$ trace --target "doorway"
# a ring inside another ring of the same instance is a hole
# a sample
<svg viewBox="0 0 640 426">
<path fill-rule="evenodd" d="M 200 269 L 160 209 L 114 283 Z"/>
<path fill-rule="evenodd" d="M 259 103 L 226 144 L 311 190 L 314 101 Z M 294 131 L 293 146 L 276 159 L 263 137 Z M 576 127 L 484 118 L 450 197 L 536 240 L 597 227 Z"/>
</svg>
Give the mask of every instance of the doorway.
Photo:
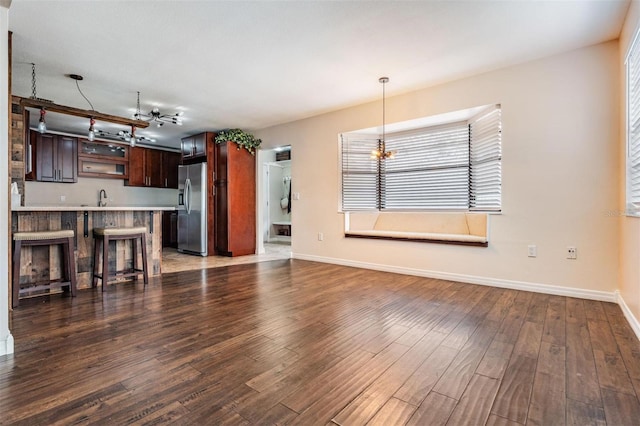
<svg viewBox="0 0 640 426">
<path fill-rule="evenodd" d="M 258 241 L 259 253 L 275 245 L 290 247 L 292 234 L 292 205 L 291 201 L 292 193 L 291 152 L 291 146 L 284 146 L 269 150 L 261 150 L 259 160 L 261 168 L 259 175 L 261 179 L 259 186 L 260 190 L 258 214 Z"/>
</svg>

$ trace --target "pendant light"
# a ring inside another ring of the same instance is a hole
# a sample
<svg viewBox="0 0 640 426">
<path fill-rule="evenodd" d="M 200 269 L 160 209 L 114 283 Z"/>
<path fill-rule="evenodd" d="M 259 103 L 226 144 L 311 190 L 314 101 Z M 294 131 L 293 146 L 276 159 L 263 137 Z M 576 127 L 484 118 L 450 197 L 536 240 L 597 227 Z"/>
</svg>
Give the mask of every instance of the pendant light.
<svg viewBox="0 0 640 426">
<path fill-rule="evenodd" d="M 394 158 L 395 154 L 395 151 L 387 151 L 385 145 L 385 141 L 386 133 L 385 124 L 386 105 L 385 103 L 386 99 L 385 86 L 389 81 L 389 77 L 380 77 L 379 80 L 383 87 L 382 95 L 382 137 L 378 141 L 378 149 L 371 151 L 371 159 L 379 160 L 390 159 Z"/>
<path fill-rule="evenodd" d="M 136 140 L 135 132 L 135 128 L 133 125 L 131 128 L 131 134 L 129 140 L 130 145 L 132 148 L 136 146 L 137 138 Z"/>
<path fill-rule="evenodd" d="M 95 139 L 95 131 L 94 127 L 95 121 L 93 118 L 90 118 L 90 125 L 88 135 L 88 140 L 90 141 L 94 141 Z"/>
<path fill-rule="evenodd" d="M 40 117 L 38 127 L 38 132 L 42 134 L 46 133 L 47 129 L 45 118 L 45 116 L 46 112 L 44 108 L 40 108 Z"/>
</svg>

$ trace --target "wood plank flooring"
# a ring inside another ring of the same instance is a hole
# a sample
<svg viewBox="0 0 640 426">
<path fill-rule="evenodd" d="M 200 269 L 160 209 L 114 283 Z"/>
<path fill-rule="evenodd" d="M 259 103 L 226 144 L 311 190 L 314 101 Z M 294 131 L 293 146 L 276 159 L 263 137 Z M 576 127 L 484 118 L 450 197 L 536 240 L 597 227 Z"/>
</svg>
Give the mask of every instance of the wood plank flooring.
<svg viewBox="0 0 640 426">
<path fill-rule="evenodd" d="M 640 343 L 615 304 L 509 290 L 288 259 L 166 274 L 150 280 L 148 287 L 132 282 L 112 286 L 103 294 L 100 289 L 80 290 L 77 298 L 55 296 L 25 300 L 10 318 L 16 354 L 0 358 L 0 424 L 39 425 L 95 424 L 260 425 L 278 424 L 325 425 L 640 425 Z"/>
</svg>

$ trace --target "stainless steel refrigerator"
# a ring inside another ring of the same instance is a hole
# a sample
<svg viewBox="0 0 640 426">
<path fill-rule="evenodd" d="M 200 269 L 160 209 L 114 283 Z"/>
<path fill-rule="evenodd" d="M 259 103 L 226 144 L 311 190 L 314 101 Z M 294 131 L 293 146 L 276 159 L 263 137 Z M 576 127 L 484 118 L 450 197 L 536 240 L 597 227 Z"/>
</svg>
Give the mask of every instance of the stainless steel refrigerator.
<svg viewBox="0 0 640 426">
<path fill-rule="evenodd" d="M 179 165 L 179 175 L 178 248 L 178 252 L 189 253 L 204 256 L 208 256 L 207 249 L 207 163 L 201 163 L 190 165 Z"/>
</svg>

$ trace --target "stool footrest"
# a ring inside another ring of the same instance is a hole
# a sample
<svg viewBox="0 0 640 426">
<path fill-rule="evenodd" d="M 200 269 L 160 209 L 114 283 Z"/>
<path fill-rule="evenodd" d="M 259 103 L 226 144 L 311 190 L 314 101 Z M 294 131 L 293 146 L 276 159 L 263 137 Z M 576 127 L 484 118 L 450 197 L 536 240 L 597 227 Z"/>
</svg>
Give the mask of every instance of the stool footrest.
<svg viewBox="0 0 640 426">
<path fill-rule="evenodd" d="M 71 286 L 71 281 L 58 281 L 54 280 L 40 283 L 25 283 L 21 284 L 21 288 L 19 290 L 19 295 L 28 294 L 34 292 L 45 290 L 49 290 L 61 288 Z"/>
<path fill-rule="evenodd" d="M 134 268 L 124 269 L 126 270 L 117 271 L 114 273 L 110 272 L 107 280 L 109 283 L 112 279 L 133 276 L 137 276 L 144 273 L 143 269 Z M 102 279 L 104 274 L 97 273 L 93 275 L 97 278 Z"/>
</svg>

